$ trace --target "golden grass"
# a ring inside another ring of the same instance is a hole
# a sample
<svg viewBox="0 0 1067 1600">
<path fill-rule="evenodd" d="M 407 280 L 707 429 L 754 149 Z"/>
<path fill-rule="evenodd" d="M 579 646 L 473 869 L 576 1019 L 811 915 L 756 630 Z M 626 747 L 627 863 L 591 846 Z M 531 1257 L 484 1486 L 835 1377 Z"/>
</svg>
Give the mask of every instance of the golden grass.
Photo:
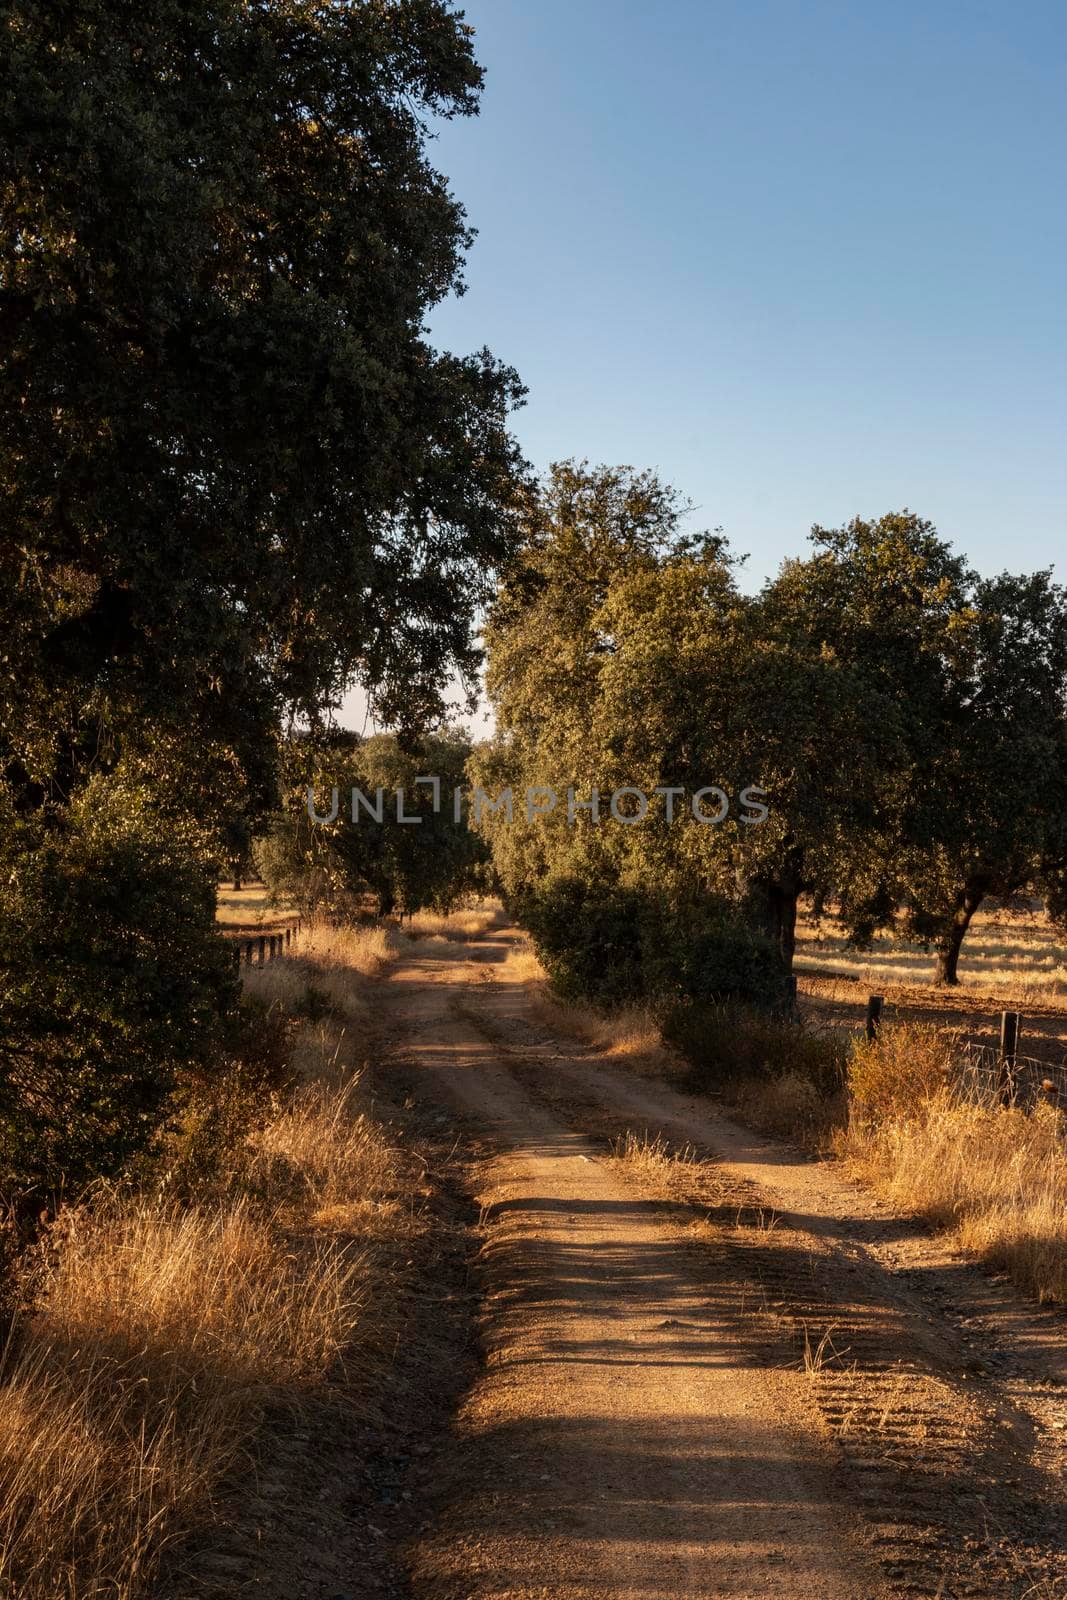
<svg viewBox="0 0 1067 1600">
<path fill-rule="evenodd" d="M 960 989 L 966 992 L 1045 1001 L 1067 994 L 1067 936 L 1040 912 L 1010 912 L 1000 908 L 976 914 L 963 947 L 959 965 Z M 797 974 L 839 973 L 874 991 L 889 986 L 926 986 L 934 984 L 935 953 L 886 929 L 875 936 L 871 950 L 860 951 L 848 946 L 837 914 L 827 913 L 818 925 L 806 914 L 797 921 Z"/>
<path fill-rule="evenodd" d="M 254 1136 L 253 1182 L 264 1179 L 271 1191 L 286 1190 L 303 1205 L 312 1224 L 354 1228 L 368 1207 L 377 1209 L 383 1197 L 397 1189 L 397 1166 L 392 1150 L 384 1143 L 380 1129 L 360 1107 L 360 1087 L 358 1079 L 336 1085 L 321 1082 L 302 1085 L 282 1111 Z"/>
<path fill-rule="evenodd" d="M 624 1136 L 614 1139 L 611 1144 L 612 1159 L 621 1164 L 629 1171 L 650 1178 L 668 1179 L 684 1168 L 691 1166 L 695 1160 L 695 1151 L 689 1144 L 677 1150 L 660 1134 L 652 1137 L 647 1129 L 640 1134 L 629 1129 Z"/>
<path fill-rule="evenodd" d="M 592 1052 L 625 1063 L 635 1070 L 663 1077 L 680 1076 L 684 1069 L 679 1057 L 663 1040 L 658 1023 L 648 1010 L 636 1006 L 607 1011 L 588 1003 L 561 998 L 552 991 L 545 971 L 529 938 L 521 934 L 496 970 L 501 982 L 529 987 L 528 1001 L 531 1012 L 546 1025 L 566 1034 Z"/>
<path fill-rule="evenodd" d="M 462 943 L 478 940 L 491 930 L 501 926 L 507 920 L 499 900 L 482 900 L 477 905 L 442 914 L 424 910 L 414 913 L 403 922 L 402 930 L 410 939 L 419 941 L 430 938 Z"/>
<path fill-rule="evenodd" d="M 293 913 L 292 903 L 284 898 L 276 902 L 272 900 L 269 891 L 262 884 L 253 884 L 236 891 L 220 884 L 217 894 L 216 919 L 222 925 L 237 925 L 270 924 L 289 919 Z"/>
<path fill-rule="evenodd" d="M 365 1242 L 405 1227 L 399 1162 L 362 1103 L 353 1060 L 352 1023 L 362 1012 L 367 977 L 391 957 L 396 936 L 376 930 L 311 930 L 296 961 L 277 962 L 246 974 L 262 999 L 291 1009 L 310 980 L 339 1001 L 335 1013 L 294 1031 L 292 1064 L 301 1079 L 293 1094 L 248 1133 L 228 1182 L 212 1177 L 210 1202 L 181 1206 L 147 1194 L 111 1194 L 60 1213 L 23 1275 L 22 1294 L 29 1307 L 16 1326 L 0 1371 L 0 1595 L 27 1600 L 137 1600 L 151 1590 L 163 1551 L 192 1528 L 211 1520 L 225 1476 L 247 1459 L 266 1405 L 309 1393 L 346 1350 L 385 1338 L 379 1257 Z"/>
<path fill-rule="evenodd" d="M 497 967 L 498 975 L 504 982 L 518 984 L 544 985 L 548 983 L 548 977 L 528 936 L 523 934 L 514 940 L 503 961 Z"/>
<path fill-rule="evenodd" d="M 1067 1304 L 1067 1121 L 1062 1111 L 1041 1103 L 1032 1111 L 998 1105 L 991 1095 L 984 1104 L 963 1097 L 951 1080 L 952 1045 L 933 1030 L 902 1026 L 884 1030 L 879 1042 L 857 1049 L 852 1070 L 852 1111 L 848 1128 L 837 1137 L 837 1148 L 857 1173 L 878 1187 L 894 1204 L 950 1229 L 960 1245 L 1001 1270 L 1038 1299 Z"/>
</svg>

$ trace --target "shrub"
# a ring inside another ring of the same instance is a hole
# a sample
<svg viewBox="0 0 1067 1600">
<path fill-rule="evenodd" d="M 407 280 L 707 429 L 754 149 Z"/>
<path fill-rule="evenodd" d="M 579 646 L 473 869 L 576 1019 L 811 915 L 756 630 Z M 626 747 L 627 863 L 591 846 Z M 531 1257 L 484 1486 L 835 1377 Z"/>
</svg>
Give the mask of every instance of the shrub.
<svg viewBox="0 0 1067 1600">
<path fill-rule="evenodd" d="M 574 878 L 560 878 L 535 895 L 527 895 L 517 909 L 521 920 L 531 933 L 537 952 L 557 992 L 566 999 L 591 999 L 603 1005 L 622 1005 L 635 1002 L 644 997 L 644 972 L 642 963 L 644 898 L 635 891 Z"/>
<path fill-rule="evenodd" d="M 848 1077 L 853 1118 L 862 1123 L 876 1125 L 920 1115 L 926 1103 L 947 1085 L 952 1069 L 951 1041 L 934 1026 L 912 1025 L 883 1028 L 874 1041 L 857 1041 L 854 1047 Z"/>
<path fill-rule="evenodd" d="M 809 1094 L 824 1102 L 840 1095 L 845 1085 L 850 1045 L 848 1038 L 839 1032 L 799 1023 L 741 1003 L 712 1004 L 678 1006 L 665 1020 L 664 1035 L 690 1064 L 695 1087 L 702 1089 L 755 1082 L 780 1083 L 788 1078 L 794 1081 L 795 1095 L 807 1100 Z M 795 1086 L 808 1085 L 805 1091 Z"/>
<path fill-rule="evenodd" d="M 739 1000 L 765 1008 L 780 1005 L 784 992 L 784 973 L 774 946 L 727 904 L 711 896 L 676 902 L 658 894 L 617 884 L 561 877 L 524 899 L 518 909 L 557 992 L 566 999 L 588 999 L 607 1006 L 647 1004 L 666 1010 L 693 1003 L 720 1003 Z"/>
<path fill-rule="evenodd" d="M 0 853 L 0 1185 L 77 1188 L 89 1178 L 115 1172 L 151 1139 L 168 1107 L 180 1071 L 206 1067 L 218 1058 L 229 1031 L 238 986 L 230 949 L 216 933 L 214 872 L 191 840 L 159 830 L 150 817 L 111 803 L 104 787 L 91 786 L 82 805 L 49 826 L 8 817 Z"/>
</svg>

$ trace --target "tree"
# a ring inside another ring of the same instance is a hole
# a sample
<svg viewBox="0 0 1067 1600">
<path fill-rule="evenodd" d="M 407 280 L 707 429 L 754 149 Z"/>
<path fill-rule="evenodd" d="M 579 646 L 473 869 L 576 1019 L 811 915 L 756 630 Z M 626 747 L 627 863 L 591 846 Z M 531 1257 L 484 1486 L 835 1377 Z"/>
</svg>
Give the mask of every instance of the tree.
<svg viewBox="0 0 1067 1600">
<path fill-rule="evenodd" d="M 742 790 L 759 776 L 746 768 L 746 734 L 733 690 L 744 674 L 748 605 L 737 589 L 728 549 L 718 534 L 682 534 L 683 502 L 652 474 L 563 462 L 555 466 L 528 514 L 526 545 L 506 576 L 487 623 L 488 687 L 497 712 L 498 740 L 472 758 L 473 782 L 496 796 L 505 785 L 514 790 L 512 818 L 484 809 L 481 819 L 504 890 L 532 931 L 558 982 L 612 1000 L 736 992 L 741 973 L 761 996 L 782 990 L 780 957 L 749 928 L 737 904 L 737 873 L 750 829 L 738 816 Z M 720 828 L 697 819 L 694 796 L 718 782 L 730 791 L 732 816 Z M 556 807 L 538 816 L 525 813 L 526 791 L 542 787 L 557 796 Z M 616 815 L 607 815 L 616 790 Z"/>
<path fill-rule="evenodd" d="M 1006 899 L 1026 890 L 1044 893 L 1055 916 L 1062 915 L 1067 865 L 1067 597 L 1048 572 L 978 581 L 973 587 L 973 647 L 967 669 L 956 683 L 952 713 L 944 728 L 944 748 L 932 774 L 940 811 L 930 835 L 909 838 L 900 875 L 910 931 L 936 945 L 938 983 L 956 985 L 961 948 L 974 915 L 988 896 Z"/>
<path fill-rule="evenodd" d="M 865 944 L 896 904 L 887 886 L 903 847 L 907 815 L 919 830 L 934 825 L 933 813 L 919 818 L 924 792 L 911 777 L 935 758 L 940 727 L 950 698 L 951 665 L 965 647 L 970 575 L 929 523 L 905 510 L 870 521 L 858 518 L 842 529 L 813 528 L 811 558 L 787 561 L 759 597 L 753 620 L 753 685 L 758 701 L 747 715 L 766 746 L 761 762 L 776 784 L 775 826 L 760 835 L 761 859 L 751 881 L 786 951 L 792 951 L 799 894 L 832 881 L 854 939 Z"/>
<path fill-rule="evenodd" d="M 186 1010 L 125 982 L 129 950 L 156 948 L 170 878 L 176 928 L 201 932 L 178 940 L 169 979 L 176 987 L 229 956 L 213 931 L 214 871 L 234 827 L 255 824 L 275 798 L 277 732 L 287 716 L 317 727 L 352 679 L 366 683 L 381 713 L 412 729 L 439 717 L 450 673 L 475 670 L 475 616 L 513 542 L 524 467 L 506 421 L 522 387 L 487 351 L 460 357 L 433 349 L 423 327 L 430 307 L 462 286 L 461 259 L 471 236 L 463 211 L 425 155 L 428 119 L 473 115 L 481 83 L 468 29 L 446 0 L 146 0 L 136 7 L 95 0 L 5 0 L 0 42 L 0 458 L 0 811 L 16 819 L 26 859 L 18 876 L 0 876 L 0 998 L 31 1032 L 4 1043 L 32 1050 L 48 994 L 91 1042 L 81 1060 L 86 1094 L 141 1067 L 150 1043 L 163 1064 L 213 1048 L 235 986 L 203 982 Z M 104 909 L 88 960 L 66 964 L 62 996 L 44 966 L 52 946 L 83 945 L 96 898 Z M 85 866 L 77 850 L 92 793 L 111 832 Z M 43 1104 L 28 1078 L 4 1090 L 11 1119 Z M 162 1036 L 138 1033 L 140 1006 L 157 1007 Z M 125 838 L 124 806 L 147 830 L 137 849 Z M 115 901 L 104 870 L 113 857 L 127 899 Z M 34 930 L 22 927 L 34 894 Z"/>
<path fill-rule="evenodd" d="M 244 753 L 270 737 L 283 705 L 314 719 L 358 676 L 386 713 L 412 726 L 437 713 L 450 670 L 474 670 L 473 619 L 511 542 L 520 457 L 505 424 L 520 387 L 487 353 L 461 358 L 435 352 L 421 330 L 428 308 L 461 285 L 461 255 L 470 237 L 462 209 L 424 156 L 425 118 L 473 114 L 481 81 L 468 30 L 446 1 L 224 0 L 209 6 L 159 0 L 132 9 L 86 0 L 58 7 L 41 0 L 8 0 L 1 44 L 6 92 L 0 104 L 0 474 L 6 509 L 0 564 L 0 755 L 21 806 L 67 797 L 139 727 L 189 729 Z"/>
<path fill-rule="evenodd" d="M 344 731 L 293 738 L 286 751 L 286 809 L 258 850 L 259 866 L 272 893 L 293 895 L 305 911 L 325 910 L 336 915 L 354 915 L 365 895 L 374 895 L 378 915 L 409 914 L 426 907 L 447 912 L 461 897 L 483 886 L 482 871 L 487 854 L 483 839 L 469 828 L 464 808 L 457 818 L 453 793 L 465 786 L 465 770 L 471 747 L 465 730 L 448 728 L 416 740 L 401 742 L 395 735 L 381 734 L 365 739 Z M 317 821 L 309 816 L 309 789 L 315 802 Z M 353 816 L 352 790 L 358 795 Z"/>
<path fill-rule="evenodd" d="M 817 553 L 806 562 L 789 562 L 765 594 L 766 626 L 808 653 L 831 657 L 855 684 L 854 704 L 863 710 L 847 732 L 839 722 L 833 729 L 850 764 L 857 803 L 824 881 L 834 881 L 853 937 L 863 944 L 902 907 L 906 932 L 936 947 L 938 983 L 956 984 L 961 947 L 972 918 L 986 897 L 1040 889 L 1055 909 L 1067 862 L 1064 711 L 1067 704 L 1067 610 L 1048 573 L 982 580 L 938 537 L 931 523 L 905 512 L 812 533 Z"/>
</svg>

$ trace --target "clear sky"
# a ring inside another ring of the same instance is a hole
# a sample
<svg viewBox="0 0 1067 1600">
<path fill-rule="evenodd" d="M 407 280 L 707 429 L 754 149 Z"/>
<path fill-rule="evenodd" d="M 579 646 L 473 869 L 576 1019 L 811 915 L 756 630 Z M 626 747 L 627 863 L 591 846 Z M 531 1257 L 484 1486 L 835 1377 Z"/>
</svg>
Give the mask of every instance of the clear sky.
<svg viewBox="0 0 1067 1600">
<path fill-rule="evenodd" d="M 531 393 L 514 426 L 537 468 L 565 455 L 655 467 L 699 506 L 694 526 L 722 526 L 736 551 L 749 554 L 746 583 L 751 588 L 804 547 L 809 526 L 907 507 L 929 518 L 982 572 L 1053 565 L 1067 582 L 1067 4 L 976 0 L 791 0 L 471 0 L 465 9 L 487 77 L 481 115 L 445 126 L 431 151 L 479 232 L 467 264 L 468 293 L 437 308 L 430 327 L 439 346 L 465 352 L 484 344 L 517 368 Z"/>
</svg>

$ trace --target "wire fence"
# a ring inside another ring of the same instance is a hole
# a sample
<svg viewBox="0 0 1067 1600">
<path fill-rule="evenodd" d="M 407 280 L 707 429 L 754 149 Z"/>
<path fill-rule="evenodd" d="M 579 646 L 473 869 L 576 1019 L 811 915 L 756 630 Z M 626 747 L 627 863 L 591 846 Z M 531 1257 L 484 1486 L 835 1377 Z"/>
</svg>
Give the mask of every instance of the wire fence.
<svg viewBox="0 0 1067 1600">
<path fill-rule="evenodd" d="M 979 1044 L 959 1039 L 952 1043 L 949 1080 L 960 1098 L 983 1106 L 1012 1106 L 1031 1111 L 1040 1104 L 1048 1104 L 1067 1111 L 1067 1061 L 1056 1063 L 1019 1053 L 1019 1044 L 1023 1031 L 1023 1017 L 1016 1011 L 1001 1011 L 1000 1016 L 1000 1043 L 996 1046 Z M 878 1035 L 884 1022 L 884 996 L 870 995 L 867 1002 L 865 1028 L 867 1040 L 874 1040 Z"/>
<path fill-rule="evenodd" d="M 961 1097 L 982 1105 L 1013 1105 L 1029 1111 L 1043 1102 L 1067 1109 L 1067 1066 L 1025 1056 L 1004 1057 L 995 1046 L 961 1045 L 959 1059 L 955 1065 L 954 1084 Z"/>
</svg>

